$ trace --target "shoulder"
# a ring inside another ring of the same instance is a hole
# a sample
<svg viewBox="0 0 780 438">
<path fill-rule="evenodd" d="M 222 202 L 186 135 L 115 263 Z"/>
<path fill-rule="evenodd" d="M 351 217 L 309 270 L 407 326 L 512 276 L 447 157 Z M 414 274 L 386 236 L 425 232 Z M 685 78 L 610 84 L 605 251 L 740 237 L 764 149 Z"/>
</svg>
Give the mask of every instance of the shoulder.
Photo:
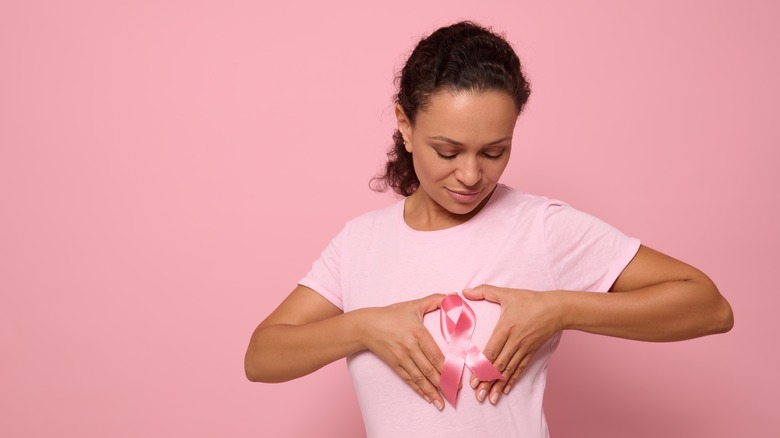
<svg viewBox="0 0 780 438">
<path fill-rule="evenodd" d="M 579 233 L 589 229 L 596 229 L 602 232 L 611 231 L 611 226 L 599 218 L 576 208 L 564 201 L 557 199 L 528 193 L 503 185 L 499 185 L 496 190 L 497 198 L 494 203 L 492 217 L 498 216 L 504 220 L 509 217 L 514 222 L 515 226 L 530 227 L 541 231 L 546 234 L 569 230 L 574 233 Z"/>
<path fill-rule="evenodd" d="M 404 200 L 401 199 L 385 207 L 365 212 L 347 221 L 344 228 L 348 232 L 361 234 L 394 225 L 402 212 Z"/>
<path fill-rule="evenodd" d="M 493 210 L 503 215 L 508 214 L 514 217 L 524 217 L 530 219 L 536 219 L 543 218 L 549 210 L 561 207 L 570 207 L 567 203 L 556 199 L 552 199 L 544 196 L 528 193 L 503 184 L 499 184 L 494 192 L 495 200 L 491 206 Z"/>
</svg>

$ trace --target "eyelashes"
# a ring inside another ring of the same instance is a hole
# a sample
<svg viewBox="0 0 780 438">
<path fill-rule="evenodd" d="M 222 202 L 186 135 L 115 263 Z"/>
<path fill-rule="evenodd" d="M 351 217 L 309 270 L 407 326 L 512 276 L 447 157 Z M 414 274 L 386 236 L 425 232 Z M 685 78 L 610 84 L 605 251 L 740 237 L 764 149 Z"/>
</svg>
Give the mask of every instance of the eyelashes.
<svg viewBox="0 0 780 438">
<path fill-rule="evenodd" d="M 504 154 L 503 152 L 496 155 L 494 155 L 486 153 L 482 153 L 481 155 L 486 158 L 492 160 L 496 160 L 500 159 L 503 155 Z M 451 160 L 455 158 L 458 154 L 445 155 L 437 151 L 436 152 L 437 156 L 442 159 L 447 160 Z"/>
<path fill-rule="evenodd" d="M 457 155 L 457 154 L 448 155 L 444 155 L 437 151 L 436 152 L 437 156 L 442 159 L 449 160 L 450 160 L 454 159 Z"/>
</svg>

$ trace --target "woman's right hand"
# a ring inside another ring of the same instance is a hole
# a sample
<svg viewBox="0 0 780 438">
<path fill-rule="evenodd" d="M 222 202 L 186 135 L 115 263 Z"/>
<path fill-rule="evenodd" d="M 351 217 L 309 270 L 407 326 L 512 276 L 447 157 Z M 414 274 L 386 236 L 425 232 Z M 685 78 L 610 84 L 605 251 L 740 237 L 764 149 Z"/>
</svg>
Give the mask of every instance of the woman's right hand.
<svg viewBox="0 0 780 438">
<path fill-rule="evenodd" d="M 433 403 L 440 411 L 444 406 L 443 398 L 439 392 L 440 377 L 444 356 L 428 330 L 423 324 L 423 315 L 439 308 L 444 294 L 434 294 L 420 299 L 393 304 L 386 307 L 360 309 L 365 323 L 361 325 L 365 347 L 388 365 L 416 392 L 429 403 Z"/>
<path fill-rule="evenodd" d="M 345 313 L 318 293 L 300 284 L 253 332 L 245 357 L 245 369 L 249 381 L 278 382 L 294 379 L 310 373 L 329 363 L 366 349 L 372 352 L 395 371 L 420 396 L 440 409 L 444 407 L 443 399 L 437 390 L 444 357 L 423 322 L 423 315 L 439 308 L 443 294 L 435 294 L 419 299 L 376 308 L 363 308 Z"/>
</svg>

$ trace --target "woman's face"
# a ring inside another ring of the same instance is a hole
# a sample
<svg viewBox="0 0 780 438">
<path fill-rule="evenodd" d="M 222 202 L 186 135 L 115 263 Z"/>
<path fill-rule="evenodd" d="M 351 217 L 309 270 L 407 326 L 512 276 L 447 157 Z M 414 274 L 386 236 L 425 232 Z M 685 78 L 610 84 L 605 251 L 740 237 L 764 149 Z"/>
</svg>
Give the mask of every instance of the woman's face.
<svg viewBox="0 0 780 438">
<path fill-rule="evenodd" d="M 414 168 L 420 183 L 419 188 L 413 197 L 421 197 L 429 213 L 438 212 L 458 216 L 474 214 L 482 207 L 497 184 L 508 162 L 511 150 L 511 143 L 518 112 L 513 100 L 507 93 L 496 91 L 465 91 L 453 93 L 445 90 L 432 96 L 426 109 L 418 113 L 413 127 L 400 108 L 396 106 L 399 128 L 406 141 L 406 148 L 413 156 Z"/>
</svg>

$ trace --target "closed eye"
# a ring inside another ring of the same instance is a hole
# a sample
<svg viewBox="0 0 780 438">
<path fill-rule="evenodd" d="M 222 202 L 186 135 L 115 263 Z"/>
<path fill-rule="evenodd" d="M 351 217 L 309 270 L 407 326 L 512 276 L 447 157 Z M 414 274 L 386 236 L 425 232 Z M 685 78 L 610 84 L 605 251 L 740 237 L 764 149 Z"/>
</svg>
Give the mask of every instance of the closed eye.
<svg viewBox="0 0 780 438">
<path fill-rule="evenodd" d="M 494 160 L 497 160 L 501 158 L 503 154 L 503 152 L 497 153 L 498 154 L 494 153 L 493 154 L 485 152 L 483 154 L 486 158 Z"/>
<path fill-rule="evenodd" d="M 449 155 L 445 155 L 437 151 L 436 152 L 438 157 L 442 159 L 449 160 L 450 160 L 454 159 L 457 155 L 457 153 Z"/>
</svg>

